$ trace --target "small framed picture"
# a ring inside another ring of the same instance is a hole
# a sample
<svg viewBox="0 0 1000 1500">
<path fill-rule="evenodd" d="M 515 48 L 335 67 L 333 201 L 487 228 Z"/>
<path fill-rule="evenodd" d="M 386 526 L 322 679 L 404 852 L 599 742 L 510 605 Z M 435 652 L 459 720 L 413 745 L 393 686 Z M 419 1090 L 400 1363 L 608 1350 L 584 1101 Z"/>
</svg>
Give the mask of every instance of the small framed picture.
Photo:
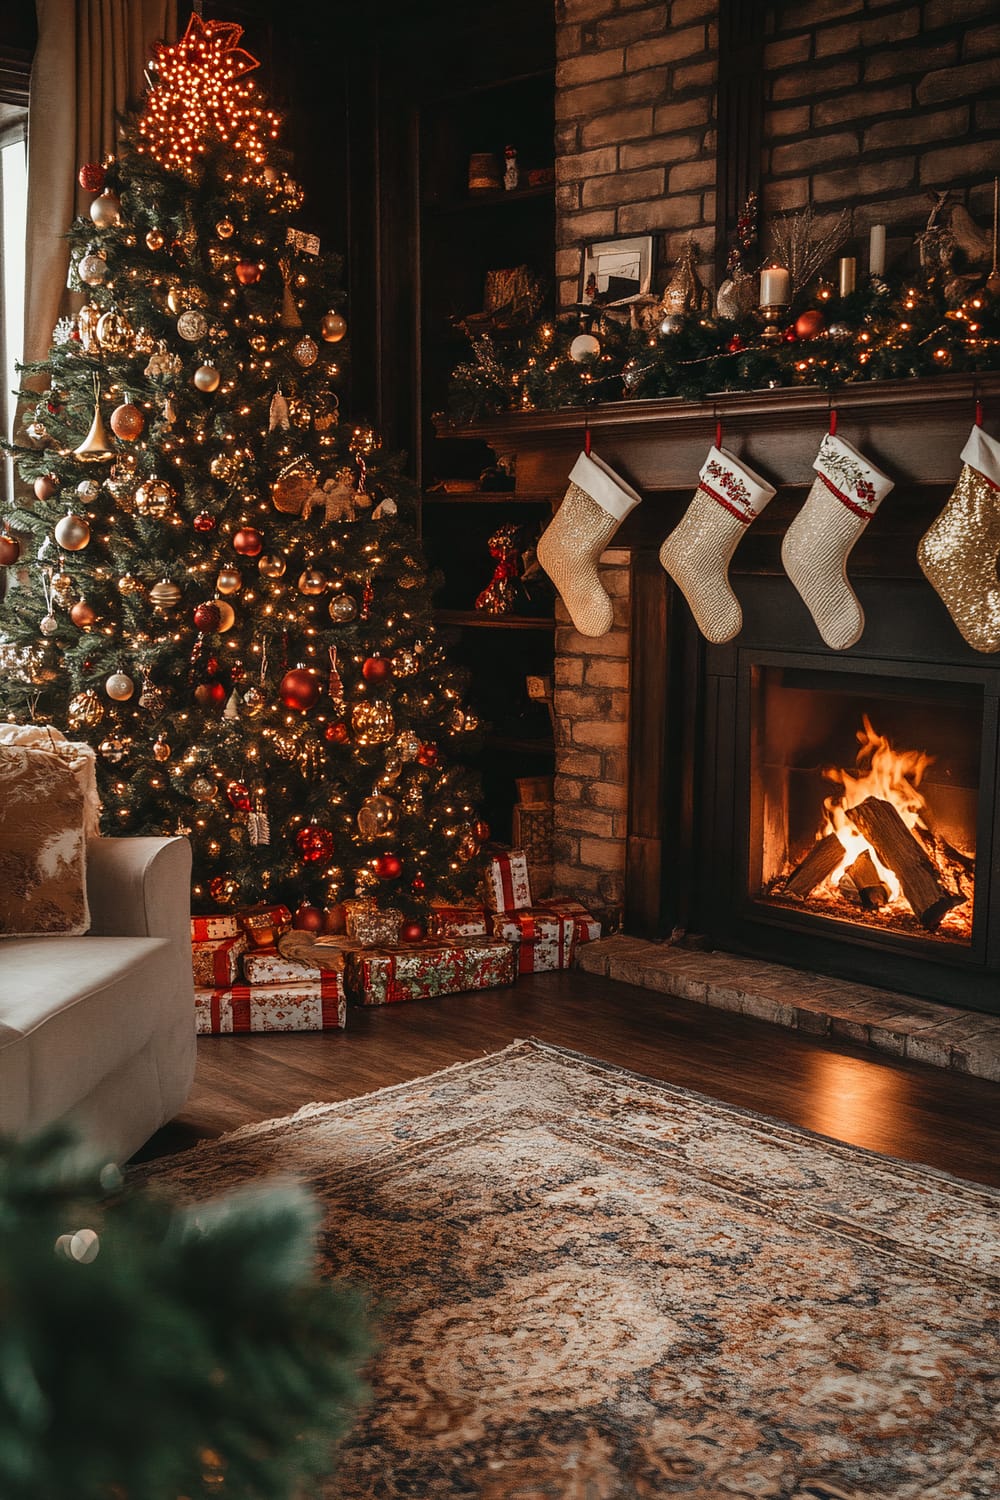
<svg viewBox="0 0 1000 1500">
<path fill-rule="evenodd" d="M 585 248 L 580 303 L 600 307 L 626 305 L 649 292 L 651 282 L 653 236 L 640 236 L 621 240 L 596 243 Z"/>
</svg>

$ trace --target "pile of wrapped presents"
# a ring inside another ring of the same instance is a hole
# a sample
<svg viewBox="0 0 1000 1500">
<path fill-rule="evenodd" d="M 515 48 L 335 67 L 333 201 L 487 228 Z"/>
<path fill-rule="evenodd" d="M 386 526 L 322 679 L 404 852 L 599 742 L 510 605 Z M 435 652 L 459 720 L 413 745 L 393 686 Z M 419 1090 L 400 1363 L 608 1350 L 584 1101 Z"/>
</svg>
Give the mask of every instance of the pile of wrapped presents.
<svg viewBox="0 0 1000 1500">
<path fill-rule="evenodd" d="M 524 851 L 512 850 L 495 854 L 487 867 L 483 903 L 466 907 L 434 906 L 427 934 L 415 942 L 399 937 L 401 918 L 363 901 L 345 903 L 345 931 L 338 935 L 296 930 L 288 907 L 263 905 L 245 911 L 192 917 L 191 923 L 197 1031 L 206 1034 L 344 1029 L 349 1005 L 376 1005 L 507 986 L 520 974 L 570 968 L 577 944 L 600 937 L 600 925 L 579 902 L 555 899 L 533 903 Z"/>
</svg>

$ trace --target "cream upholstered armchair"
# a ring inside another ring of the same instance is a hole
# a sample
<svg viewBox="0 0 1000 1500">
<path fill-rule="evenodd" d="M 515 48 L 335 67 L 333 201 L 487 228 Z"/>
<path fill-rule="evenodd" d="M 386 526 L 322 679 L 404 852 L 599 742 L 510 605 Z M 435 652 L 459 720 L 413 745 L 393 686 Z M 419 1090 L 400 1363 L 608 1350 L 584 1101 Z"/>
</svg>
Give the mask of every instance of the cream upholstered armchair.
<svg viewBox="0 0 1000 1500">
<path fill-rule="evenodd" d="M 23 1135 L 60 1120 L 73 1121 L 96 1146 L 123 1161 L 186 1100 L 194 1068 L 194 1006 L 189 933 L 191 850 L 185 838 L 101 838 L 99 831 L 100 808 L 93 748 L 70 741 L 53 726 L 0 724 L 0 1132 Z"/>
<path fill-rule="evenodd" d="M 86 879 L 91 927 L 82 935 L 11 936 L 0 940 L 0 1131 L 22 1136 L 60 1119 L 78 1125 L 86 1137 L 116 1160 L 124 1161 L 184 1105 L 193 1077 L 195 1057 L 194 1005 L 189 926 L 191 852 L 186 838 L 94 838 L 87 842 Z"/>
</svg>

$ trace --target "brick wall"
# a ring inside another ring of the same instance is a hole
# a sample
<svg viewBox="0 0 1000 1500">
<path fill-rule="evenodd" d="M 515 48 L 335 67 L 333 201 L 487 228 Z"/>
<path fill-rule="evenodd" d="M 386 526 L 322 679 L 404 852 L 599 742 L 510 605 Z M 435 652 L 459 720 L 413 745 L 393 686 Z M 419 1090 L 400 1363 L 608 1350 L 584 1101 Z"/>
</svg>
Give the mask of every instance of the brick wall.
<svg viewBox="0 0 1000 1500">
<path fill-rule="evenodd" d="M 989 223 L 992 177 L 1000 164 L 1000 25 L 996 0 L 777 0 L 765 10 L 763 198 L 764 216 L 811 203 L 821 214 L 852 206 L 858 249 L 864 251 L 871 222 L 888 224 L 890 257 L 904 253 L 928 215 L 931 191 L 952 186 L 967 191 L 969 205 L 981 224 Z M 578 299 L 582 246 L 596 240 L 649 232 L 657 236 L 661 286 L 688 232 L 701 246 L 703 277 L 708 278 L 714 244 L 718 0 L 556 0 L 558 61 L 556 78 L 557 278 L 561 305 Z"/>
<path fill-rule="evenodd" d="M 968 191 L 968 204 L 981 223 L 989 223 L 993 175 L 1000 166 L 1000 19 L 993 0 L 788 0 L 770 8 L 765 53 L 765 104 L 762 202 L 765 214 L 813 204 L 817 211 L 837 212 L 845 205 L 853 208 L 858 247 L 863 253 L 868 225 L 879 221 L 889 225 L 889 256 L 906 254 L 914 230 L 927 221 L 931 191 L 952 187 Z"/>
<path fill-rule="evenodd" d="M 622 0 L 557 0 L 556 147 L 557 276 L 561 306 L 579 300 L 582 246 L 589 242 L 646 233 L 664 237 L 659 253 L 668 265 L 675 259 L 684 236 L 693 231 L 710 259 L 713 236 L 715 167 L 716 0 L 672 0 L 655 4 L 629 4 Z"/>
<path fill-rule="evenodd" d="M 576 633 L 561 602 L 557 600 L 557 616 L 554 702 L 556 721 L 555 835 L 554 887 L 557 893 L 582 900 L 612 924 L 620 917 L 623 902 L 627 795 L 627 753 L 629 681 L 629 553 L 622 548 L 605 552 L 600 567 L 601 582 L 614 602 L 614 626 L 604 637 L 590 638 Z"/>
</svg>

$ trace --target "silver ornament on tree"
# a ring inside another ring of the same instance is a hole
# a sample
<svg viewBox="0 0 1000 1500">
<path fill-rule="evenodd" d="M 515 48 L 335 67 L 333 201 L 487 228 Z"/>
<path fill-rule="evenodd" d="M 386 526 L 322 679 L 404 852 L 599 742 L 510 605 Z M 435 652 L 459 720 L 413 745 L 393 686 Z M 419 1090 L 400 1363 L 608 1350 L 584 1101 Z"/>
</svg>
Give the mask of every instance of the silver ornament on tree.
<svg viewBox="0 0 1000 1500">
<path fill-rule="evenodd" d="M 105 691 L 112 700 L 123 702 L 131 698 L 135 689 L 134 680 L 126 673 L 120 670 L 108 676 L 105 683 Z"/>
<path fill-rule="evenodd" d="M 89 544 L 91 533 L 89 523 L 82 517 L 70 511 L 54 527 L 54 536 L 57 544 L 66 551 L 74 552 L 83 550 Z"/>
<path fill-rule="evenodd" d="M 569 354 L 571 359 L 579 363 L 587 359 L 598 357 L 601 351 L 601 345 L 599 339 L 591 332 L 581 332 L 575 336 L 569 347 Z"/>
<path fill-rule="evenodd" d="M 221 379 L 218 369 L 209 364 L 203 364 L 196 369 L 192 378 L 194 384 L 198 390 L 207 393 L 211 393 L 218 389 Z"/>
<path fill-rule="evenodd" d="M 80 280 L 89 286 L 100 285 L 106 279 L 108 268 L 106 257 L 102 253 L 92 250 L 82 257 L 77 268 Z"/>
<path fill-rule="evenodd" d="M 97 227 L 104 229 L 115 227 L 121 222 L 121 201 L 112 189 L 108 188 L 90 203 L 90 216 Z"/>
</svg>

